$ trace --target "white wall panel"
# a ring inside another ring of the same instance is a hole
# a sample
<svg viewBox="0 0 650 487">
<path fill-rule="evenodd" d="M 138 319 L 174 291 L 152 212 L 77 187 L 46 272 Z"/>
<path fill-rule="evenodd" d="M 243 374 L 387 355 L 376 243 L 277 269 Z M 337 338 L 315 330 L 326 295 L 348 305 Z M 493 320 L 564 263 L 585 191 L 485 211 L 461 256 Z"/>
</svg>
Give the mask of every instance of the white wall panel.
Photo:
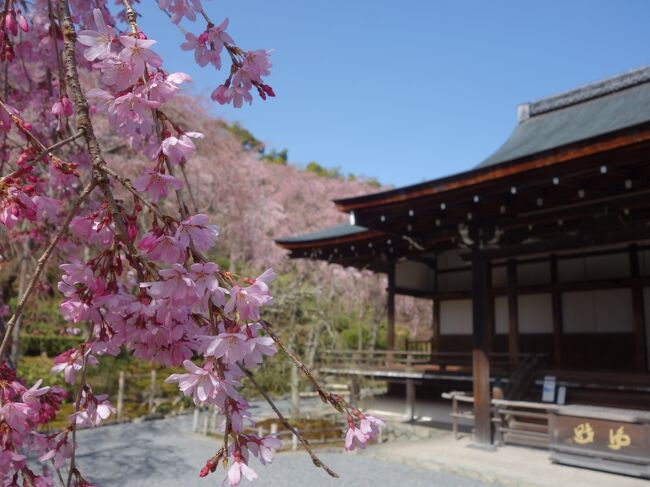
<svg viewBox="0 0 650 487">
<path fill-rule="evenodd" d="M 518 285 L 533 285 L 550 283 L 550 266 L 549 262 L 536 262 L 538 263 L 517 264 L 517 273 Z"/>
<path fill-rule="evenodd" d="M 509 330 L 509 322 L 508 299 L 506 296 L 497 296 L 494 301 L 495 325 L 495 334 L 508 334 Z"/>
<path fill-rule="evenodd" d="M 468 262 L 463 260 L 460 256 L 460 251 L 456 250 L 451 250 L 438 254 L 437 261 L 437 268 L 442 269 L 453 268 L 467 266 Z"/>
<path fill-rule="evenodd" d="M 553 332 L 552 317 L 552 300 L 550 294 L 532 294 L 530 295 L 521 295 L 518 299 L 518 310 L 519 330 L 520 334 L 541 334 Z"/>
<path fill-rule="evenodd" d="M 630 273 L 629 256 L 627 252 L 621 253 L 559 260 L 558 265 L 558 273 L 560 281 L 574 281 L 604 279 L 629 277 Z"/>
<path fill-rule="evenodd" d="M 447 300 L 440 303 L 440 327 L 441 335 L 468 335 L 472 333 L 472 300 Z"/>
<path fill-rule="evenodd" d="M 469 291 L 471 288 L 471 271 L 454 271 L 452 272 L 447 272 L 439 274 L 439 279 L 438 283 L 440 291 Z"/>
<path fill-rule="evenodd" d="M 507 266 L 499 266 L 497 267 L 492 267 L 492 287 L 507 287 Z"/>
<path fill-rule="evenodd" d="M 434 291 L 434 285 L 435 273 L 432 268 L 424 263 L 406 260 L 406 261 L 397 262 L 396 267 L 396 286 L 400 288 L 423 291 Z"/>
<path fill-rule="evenodd" d="M 592 333 L 629 333 L 633 331 L 632 295 L 629 289 L 622 288 L 620 289 L 567 292 L 562 295 L 563 313 L 563 326 L 564 332 L 569 334 Z"/>
</svg>

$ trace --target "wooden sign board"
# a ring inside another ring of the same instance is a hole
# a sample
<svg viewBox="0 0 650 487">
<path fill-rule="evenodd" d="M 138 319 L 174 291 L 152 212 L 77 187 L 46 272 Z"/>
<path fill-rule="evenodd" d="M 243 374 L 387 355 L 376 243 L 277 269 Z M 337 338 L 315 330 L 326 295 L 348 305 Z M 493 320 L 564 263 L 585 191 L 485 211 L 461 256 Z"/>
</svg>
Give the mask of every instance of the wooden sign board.
<svg viewBox="0 0 650 487">
<path fill-rule="evenodd" d="M 568 407 L 551 414 L 549 423 L 551 440 L 552 458 L 556 462 L 650 478 L 650 417 L 647 413 L 619 410 L 600 408 L 574 408 Z"/>
</svg>

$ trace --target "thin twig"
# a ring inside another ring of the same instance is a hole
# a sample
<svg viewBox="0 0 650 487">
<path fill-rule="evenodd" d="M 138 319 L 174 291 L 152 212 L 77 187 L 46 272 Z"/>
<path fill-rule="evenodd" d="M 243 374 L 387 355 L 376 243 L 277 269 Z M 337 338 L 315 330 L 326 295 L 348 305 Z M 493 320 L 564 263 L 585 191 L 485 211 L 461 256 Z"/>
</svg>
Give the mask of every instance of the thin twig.
<svg viewBox="0 0 650 487">
<path fill-rule="evenodd" d="M 315 466 L 323 469 L 332 477 L 339 478 L 339 475 L 319 459 L 319 458 L 313 451 L 307 440 L 303 438 L 303 437 L 296 428 L 294 428 L 279 410 L 267 392 L 259 384 L 254 377 L 253 373 L 242 365 L 238 364 L 239 367 L 244 373 L 269 404 L 284 426 L 292 432 L 298 439 L 310 456 Z"/>
<path fill-rule="evenodd" d="M 83 130 L 79 130 L 77 133 L 50 146 L 43 150 L 34 157 L 29 161 L 30 163 L 36 161 L 55 150 L 70 143 L 83 136 L 84 134 Z"/>
<path fill-rule="evenodd" d="M 123 177 L 116 173 L 111 169 L 105 166 L 104 170 L 106 173 L 117 181 L 122 185 L 130 192 L 140 201 L 152 211 L 158 218 L 163 219 L 166 217 L 160 212 L 159 208 L 147 200 L 133 185 L 128 178 Z"/>
<path fill-rule="evenodd" d="M 192 209 L 195 214 L 198 213 L 198 206 L 193 193 L 185 168 L 185 164 L 181 163 L 180 166 L 181 172 L 183 176 L 184 181 L 193 207 Z"/>
<path fill-rule="evenodd" d="M 0 357 L 4 356 L 13 329 L 17 321 L 22 315 L 23 311 L 28 299 L 35 288 L 35 286 L 44 270 L 46 264 L 59 241 L 66 232 L 72 219 L 77 213 L 82 203 L 92 191 L 95 187 L 95 181 L 90 181 L 79 196 L 75 201 L 67 216 L 52 240 L 39 259 L 34 273 L 24 293 L 21 297 L 12 316 L 8 322 L 2 342 L 0 346 Z"/>
<path fill-rule="evenodd" d="M 74 413 L 78 413 L 80 406 L 84 388 L 86 384 L 86 380 L 88 356 L 91 350 L 86 350 L 86 343 L 84 343 L 80 349 L 84 355 L 83 357 L 80 382 L 75 402 Z M 70 460 L 70 465 L 67 483 L 67 487 L 71 486 L 72 477 L 76 470 L 76 417 L 71 421 L 71 425 L 70 427 L 72 435 L 72 450 Z"/>
<path fill-rule="evenodd" d="M 341 402 L 341 398 L 337 396 L 337 400 L 333 402 L 332 394 L 324 389 L 313 376 L 311 372 L 298 356 L 285 346 L 272 329 L 270 324 L 264 320 L 260 320 L 260 323 L 266 332 L 273 340 L 276 344 L 294 363 L 305 375 L 315 388 L 323 401 L 329 402 L 333 405 Z"/>
</svg>

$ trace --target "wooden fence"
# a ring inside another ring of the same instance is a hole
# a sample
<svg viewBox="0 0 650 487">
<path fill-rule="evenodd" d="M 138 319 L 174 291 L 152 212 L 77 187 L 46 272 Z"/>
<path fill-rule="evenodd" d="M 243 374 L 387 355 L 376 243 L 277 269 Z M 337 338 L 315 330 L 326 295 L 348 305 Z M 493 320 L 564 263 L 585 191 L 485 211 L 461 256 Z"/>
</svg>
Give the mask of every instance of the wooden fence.
<svg viewBox="0 0 650 487">
<path fill-rule="evenodd" d="M 491 404 L 492 415 L 491 420 L 494 427 L 496 444 L 511 444 L 544 448 L 548 448 L 550 443 L 549 426 L 549 418 L 551 413 L 558 410 L 559 405 L 524 401 L 515 401 L 499 399 L 492 399 Z M 474 398 L 463 392 L 448 392 L 441 396 L 452 401 L 452 410 L 450 414 L 452 421 L 452 426 L 455 437 L 459 439 L 459 420 L 464 419 L 474 421 L 473 412 L 461 410 L 460 404 L 473 405 Z"/>
</svg>

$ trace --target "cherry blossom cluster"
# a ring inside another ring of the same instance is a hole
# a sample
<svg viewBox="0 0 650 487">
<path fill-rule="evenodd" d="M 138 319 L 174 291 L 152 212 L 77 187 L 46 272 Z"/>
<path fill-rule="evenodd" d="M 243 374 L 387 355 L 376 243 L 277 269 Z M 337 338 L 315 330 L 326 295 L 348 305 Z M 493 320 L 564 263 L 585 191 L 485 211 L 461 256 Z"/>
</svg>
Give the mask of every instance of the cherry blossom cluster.
<svg viewBox="0 0 650 487">
<path fill-rule="evenodd" d="M 230 72 L 224 83 L 218 86 L 211 94 L 211 98 L 221 104 L 231 103 L 238 108 L 242 106 L 245 101 L 251 104 L 253 98 L 251 92 L 254 89 L 262 100 L 276 96 L 274 91 L 262 78 L 269 75 L 272 64 L 269 59 L 272 51 L 261 49 L 250 51 L 246 51 L 237 46 L 232 38 L 226 31 L 230 21 L 226 17 L 220 24 L 216 25 L 208 18 L 199 1 L 186 1 L 182 0 L 174 2 L 159 2 L 160 7 L 169 12 L 173 21 L 178 24 L 184 16 L 193 22 L 196 18 L 196 13 L 200 13 L 207 22 L 206 29 L 197 36 L 189 32 L 185 33 L 185 41 L 181 46 L 182 50 L 193 51 L 195 60 L 200 67 L 211 65 L 219 71 L 222 67 L 222 52 L 226 51 L 231 62 Z"/>
<path fill-rule="evenodd" d="M 4 2 L 7 6 L 3 12 L 1 17 L 2 37 L 0 40 L 0 61 L 11 61 L 15 58 L 14 44 L 14 40 L 19 34 L 19 30 L 25 32 L 29 32 L 29 25 L 20 8 L 16 8 L 15 2 Z"/>
<path fill-rule="evenodd" d="M 103 0 L 93 0 L 91 10 L 85 0 L 34 0 L 24 15 L 13 0 L 7 0 L 2 15 L 2 51 L 7 87 L 0 96 L 0 223 L 11 240 L 42 251 L 42 256 L 26 292 L 11 316 L 0 350 L 1 356 L 29 294 L 39 287 L 45 263 L 53 254 L 59 259 L 61 276 L 57 287 L 62 299 L 59 312 L 69 324 L 64 333 L 84 334 L 84 343 L 55 357 L 51 373 L 60 374 L 73 390 L 74 411 L 68 418 L 68 426 L 50 434 L 39 433 L 39 428 L 54 419 L 66 392 L 37 383 L 29 390 L 8 366 L 0 365 L 0 474 L 4 485 L 48 486 L 67 469 L 68 485 L 89 486 L 75 462 L 76 429 L 102 425 L 115 411 L 106 395 L 94 392 L 87 380 L 87 370 L 106 356 L 127 350 L 139 359 L 186 370 L 166 378 L 197 405 L 214 405 L 222 416 L 223 445 L 199 473 L 204 477 L 222 465 L 228 470 L 224 482 L 236 487 L 243 478 L 257 478 L 249 463 L 254 458 L 266 466 L 281 444 L 276 436 L 258 436 L 250 432 L 254 423 L 248 402 L 240 395 L 243 377 L 277 351 L 278 341 L 261 317 L 261 309 L 272 302 L 269 286 L 276 276 L 270 268 L 254 279 L 225 271 L 208 258 L 219 240 L 219 228 L 197 210 L 191 213 L 184 201 L 183 182 L 175 175 L 184 171 L 203 135 L 177 123 L 166 108 L 190 77 L 183 73 L 167 73 L 151 39 L 141 32 L 129 1 L 123 0 L 125 28 L 121 30 Z M 210 22 L 199 0 L 159 0 L 160 7 L 169 13 L 174 23 L 203 16 L 208 28 L 197 38 L 188 33 L 183 49 L 194 50 L 198 64 L 221 67 L 221 52 L 226 50 L 232 62 L 229 78 L 212 94 L 217 101 L 241 106 L 254 87 L 262 98 L 275 95 L 262 78 L 270 73 L 269 51 L 241 51 L 226 32 L 228 20 L 217 26 Z M 93 132 L 93 121 L 101 116 L 132 151 L 150 160 L 132 182 L 111 168 Z M 333 406 L 348 413 L 347 449 L 362 447 L 377 435 L 382 421 L 334 400 Z M 27 456 L 38 457 L 43 464 L 38 474 L 27 464 Z M 167 214 L 172 194 L 178 202 L 178 215 Z M 77 70 L 82 71 L 94 88 L 84 89 Z"/>
<path fill-rule="evenodd" d="M 2 364 L 0 370 L 0 477 L 3 481 L 2 485 L 18 485 L 19 476 L 22 475 L 23 485 L 46 486 L 52 485 L 48 470 L 45 466 L 37 473 L 28 464 L 25 452 L 37 453 L 43 461 L 51 459 L 56 443 L 55 437 L 36 431 L 39 427 L 48 423 L 56 416 L 62 402 L 66 397 L 66 391 L 57 387 L 41 387 L 42 380 L 37 381 L 29 390 L 17 377 L 14 370 Z"/>
</svg>

